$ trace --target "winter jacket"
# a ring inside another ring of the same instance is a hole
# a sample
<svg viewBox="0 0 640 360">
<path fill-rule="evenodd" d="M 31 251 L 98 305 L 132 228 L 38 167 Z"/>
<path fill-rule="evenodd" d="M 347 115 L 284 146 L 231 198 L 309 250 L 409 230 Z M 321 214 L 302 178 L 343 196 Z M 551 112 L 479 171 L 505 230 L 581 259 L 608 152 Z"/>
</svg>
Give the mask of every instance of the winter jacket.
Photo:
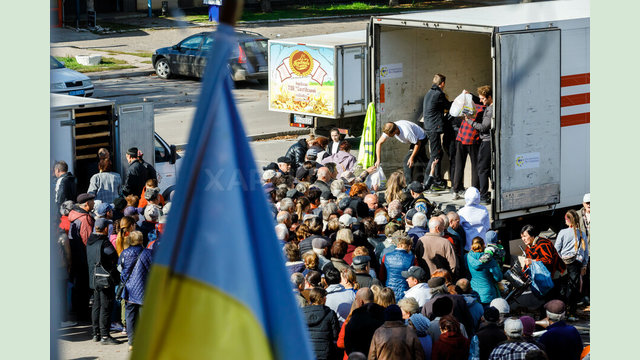
<svg viewBox="0 0 640 360">
<path fill-rule="evenodd" d="M 555 278 L 566 270 L 566 266 L 560 257 L 553 243 L 548 239 L 540 237 L 536 237 L 532 245 L 525 248 L 526 257 L 533 260 L 542 261 L 549 271 L 551 275 Z M 525 270 L 529 267 L 525 266 Z"/>
<path fill-rule="evenodd" d="M 387 321 L 379 328 L 374 333 L 368 355 L 368 360 L 377 359 L 383 360 L 404 359 L 412 359 L 423 360 L 425 355 L 422 346 L 414 329 L 404 324 L 403 320 Z"/>
<path fill-rule="evenodd" d="M 70 171 L 58 177 L 56 181 L 55 190 L 55 201 L 58 209 L 64 201 L 70 200 L 76 202 L 76 180 Z"/>
<path fill-rule="evenodd" d="M 77 206 L 70 211 L 69 216 L 69 220 L 71 223 L 69 233 L 69 237 L 70 241 L 79 240 L 86 246 L 88 239 L 92 233 L 95 221 L 94 220 L 90 213 L 81 208 Z"/>
<path fill-rule="evenodd" d="M 337 178 L 339 178 L 342 173 L 346 171 L 353 171 L 354 168 L 358 160 L 353 155 L 348 152 L 341 150 L 334 154 L 329 156 L 319 162 L 324 165 L 330 162 L 336 163 L 336 170 L 338 173 Z"/>
<path fill-rule="evenodd" d="M 466 237 L 465 251 L 469 251 L 474 237 L 480 236 L 483 240 L 487 231 L 491 229 L 489 214 L 487 208 L 480 204 L 480 192 L 474 187 L 469 187 L 465 193 L 465 206 L 458 210 L 458 214 L 460 217 L 460 223 L 464 230 Z"/>
<path fill-rule="evenodd" d="M 301 139 L 291 146 L 286 152 L 285 156 L 292 160 L 291 169 L 293 170 L 289 172 L 294 174 L 298 167 L 302 165 L 305 161 L 306 152 L 308 149 L 308 145 L 306 139 Z"/>
<path fill-rule="evenodd" d="M 345 289 L 343 285 L 339 284 L 331 284 L 326 289 L 327 293 L 325 305 L 335 312 L 340 322 L 344 322 L 350 310 L 351 305 L 355 299 L 355 293 L 349 289 Z"/>
<path fill-rule="evenodd" d="M 143 246 L 138 245 L 136 246 L 131 246 L 123 251 L 120 255 L 118 262 L 121 268 L 121 274 L 120 279 L 122 282 L 126 282 L 122 297 L 127 301 L 138 304 L 142 304 L 142 299 L 144 292 L 144 287 L 146 279 L 146 273 L 141 273 L 135 274 L 133 271 L 142 257 Z"/>
<path fill-rule="evenodd" d="M 547 331 L 539 338 L 539 342 L 545 347 L 545 351 L 549 359 L 550 360 L 578 360 L 582 352 L 583 346 L 582 338 L 576 328 L 573 326 L 566 324 L 564 320 L 559 322 L 554 323 L 547 327 Z"/>
<path fill-rule="evenodd" d="M 498 264 L 492 256 L 489 261 L 482 263 L 479 258 L 485 253 L 483 252 L 474 252 L 472 251 L 467 254 L 467 260 L 469 271 L 471 275 L 470 285 L 472 289 L 480 295 L 480 302 L 486 304 L 490 303 L 494 298 L 501 297 L 497 287 L 497 283 L 502 279 L 502 273 Z"/>
<path fill-rule="evenodd" d="M 432 273 L 437 269 L 441 268 L 449 270 L 453 274 L 457 274 L 459 270 L 459 266 L 454 247 L 449 241 L 449 240 L 437 234 L 428 233 L 421 237 L 416 245 L 415 253 L 421 263 L 420 265 L 424 268 L 428 267 L 428 273 Z"/>
<path fill-rule="evenodd" d="M 294 273 L 298 272 L 302 273 L 304 271 L 305 267 L 304 262 L 302 261 L 297 261 L 293 262 L 287 262 L 285 265 L 289 276 L 290 276 Z"/>
<path fill-rule="evenodd" d="M 427 301 L 431 298 L 431 294 L 430 289 L 427 283 L 422 282 L 417 284 L 409 289 L 405 291 L 405 297 L 409 297 L 413 298 L 418 302 L 418 306 L 421 307 L 425 305 Z"/>
<path fill-rule="evenodd" d="M 439 339 L 433 344 L 432 359 L 435 360 L 467 360 L 469 352 L 470 341 L 458 332 L 456 333 L 448 332 L 440 335 Z"/>
<path fill-rule="evenodd" d="M 134 160 L 129 166 L 127 170 L 126 179 L 122 189 L 123 194 L 126 196 L 132 194 L 138 196 L 141 194 L 147 180 L 149 179 L 147 170 L 143 164 L 138 160 Z"/>
<path fill-rule="evenodd" d="M 484 307 L 480 304 L 479 300 L 479 296 L 475 293 L 473 294 L 462 294 L 467 304 L 469 312 L 472 318 L 473 330 L 477 330 L 480 323 L 480 319 L 481 319 L 484 313 Z"/>
<path fill-rule="evenodd" d="M 310 305 L 302 308 L 303 316 L 308 327 L 310 339 L 317 359 L 322 360 L 334 359 L 335 351 L 334 341 L 336 341 L 338 337 L 340 329 L 336 314 L 329 307 L 322 305 Z"/>
<path fill-rule="evenodd" d="M 117 260 L 117 254 L 110 242 L 107 235 L 92 233 L 88 239 L 87 243 L 86 252 L 89 280 L 89 288 L 94 289 L 94 277 L 96 264 L 100 263 L 105 270 L 111 274 L 111 283 L 115 286 L 118 282 L 116 266 Z"/>
<path fill-rule="evenodd" d="M 407 234 L 413 241 L 413 245 L 412 249 L 415 250 L 415 248 L 418 242 L 420 237 L 424 236 L 428 231 L 427 227 L 423 227 L 413 226 L 407 233 Z"/>
<path fill-rule="evenodd" d="M 369 288 L 373 285 L 383 286 L 382 285 L 382 284 L 377 278 L 373 278 L 370 274 L 366 273 L 357 273 L 356 271 L 356 280 L 359 285 L 359 288 L 369 287 Z"/>
<path fill-rule="evenodd" d="M 354 310 L 349 321 L 345 327 L 345 331 L 344 342 L 346 354 L 356 351 L 364 354 L 368 354 L 372 339 L 376 330 L 384 323 L 384 307 L 374 303 L 368 303 Z"/>
<path fill-rule="evenodd" d="M 401 275 L 402 271 L 406 271 L 412 266 L 417 264 L 416 258 L 413 254 L 402 249 L 396 249 L 392 252 L 385 255 L 382 260 L 381 275 L 381 279 L 385 282 L 385 286 L 390 288 L 394 291 L 396 302 L 403 298 L 405 291 L 409 289 L 406 279 Z"/>
<path fill-rule="evenodd" d="M 476 334 L 480 360 L 488 360 L 489 357 L 494 348 L 498 346 L 501 343 L 507 340 L 506 336 L 503 329 L 494 322 L 483 322 L 480 326 Z"/>
<path fill-rule="evenodd" d="M 434 84 L 424 97 L 423 106 L 424 128 L 426 132 L 433 132 L 442 133 L 444 124 L 444 111 L 449 109 L 451 106 L 451 102 L 447 100 L 446 96 L 441 88 Z"/>
<path fill-rule="evenodd" d="M 342 259 L 331 257 L 331 259 L 330 259 L 334 266 L 337 270 L 341 271 L 344 269 L 349 268 L 349 264 L 348 264 Z"/>
<path fill-rule="evenodd" d="M 118 197 L 122 187 L 122 183 L 120 174 L 113 172 L 100 172 L 93 175 L 90 179 L 90 183 L 87 192 L 94 194 L 96 199 L 108 204 L 113 203 L 116 198 Z"/>
</svg>

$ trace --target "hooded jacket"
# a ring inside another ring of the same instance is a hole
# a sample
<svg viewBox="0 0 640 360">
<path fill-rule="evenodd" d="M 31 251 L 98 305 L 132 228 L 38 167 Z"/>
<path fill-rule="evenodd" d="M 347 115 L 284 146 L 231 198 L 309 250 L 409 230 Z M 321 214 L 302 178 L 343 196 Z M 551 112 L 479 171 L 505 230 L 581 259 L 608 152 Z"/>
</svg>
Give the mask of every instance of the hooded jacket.
<svg viewBox="0 0 640 360">
<path fill-rule="evenodd" d="M 478 293 L 480 297 L 480 302 L 486 304 L 490 303 L 495 298 L 500 297 L 500 294 L 497 288 L 497 284 L 502 278 L 502 273 L 498 264 L 492 256 L 489 261 L 482 263 L 479 258 L 485 253 L 483 252 L 476 252 L 470 251 L 467 255 L 467 261 L 471 278 L 470 284 L 472 289 Z"/>
<path fill-rule="evenodd" d="M 432 356 L 433 359 L 448 360 L 466 360 L 469 353 L 470 341 L 458 332 L 454 333 L 448 332 L 440 335 L 439 339 L 434 342 Z"/>
<path fill-rule="evenodd" d="M 345 320 L 352 304 L 355 299 L 355 294 L 353 290 L 344 288 L 344 286 L 340 284 L 330 284 L 326 289 L 327 293 L 325 305 L 335 312 L 336 312 L 338 318 L 342 323 Z M 339 316 L 342 312 L 343 316 Z"/>
<path fill-rule="evenodd" d="M 464 230 L 466 237 L 465 251 L 469 251 L 473 240 L 476 236 L 480 236 L 483 240 L 487 231 L 491 229 L 489 214 L 487 208 L 480 204 L 480 192 L 474 187 L 469 187 L 465 193 L 465 206 L 458 210 L 458 214 L 460 217 L 460 223 Z"/>
<path fill-rule="evenodd" d="M 334 342 L 338 337 L 340 329 L 336 315 L 331 309 L 323 305 L 310 305 L 302 308 L 303 315 L 309 330 L 310 339 L 313 346 L 314 352 L 318 360 L 333 359 L 335 352 Z"/>
<path fill-rule="evenodd" d="M 69 236 L 70 240 L 76 240 L 78 237 L 83 243 L 86 246 L 89 238 L 93 231 L 95 220 L 90 214 L 90 213 L 81 208 L 76 205 L 70 212 L 68 217 L 71 224 L 69 232 Z"/>
</svg>

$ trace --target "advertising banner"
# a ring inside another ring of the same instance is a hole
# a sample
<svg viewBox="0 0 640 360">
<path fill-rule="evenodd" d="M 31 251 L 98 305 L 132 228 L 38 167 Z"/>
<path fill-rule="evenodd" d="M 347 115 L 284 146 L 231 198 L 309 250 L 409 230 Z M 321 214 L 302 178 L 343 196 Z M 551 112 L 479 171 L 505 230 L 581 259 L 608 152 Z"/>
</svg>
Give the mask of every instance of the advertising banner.
<svg viewBox="0 0 640 360">
<path fill-rule="evenodd" d="M 333 48 L 314 47 L 294 44 L 270 43 L 269 68 L 269 84 L 270 90 L 269 109 L 273 110 L 312 115 L 330 117 L 335 117 L 335 91 L 334 66 L 335 56 Z"/>
</svg>

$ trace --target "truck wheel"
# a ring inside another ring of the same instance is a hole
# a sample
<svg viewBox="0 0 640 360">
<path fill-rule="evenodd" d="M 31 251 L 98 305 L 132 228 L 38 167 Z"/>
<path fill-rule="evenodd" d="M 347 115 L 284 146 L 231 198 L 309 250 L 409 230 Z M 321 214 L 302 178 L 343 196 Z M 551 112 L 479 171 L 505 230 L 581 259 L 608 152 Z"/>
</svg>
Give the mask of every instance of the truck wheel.
<svg viewBox="0 0 640 360">
<path fill-rule="evenodd" d="M 166 189 L 163 193 L 162 195 L 166 202 L 170 202 L 172 199 L 170 198 L 171 192 L 175 189 L 175 185 L 172 185 Z"/>
<path fill-rule="evenodd" d="M 171 70 L 168 62 L 167 59 L 163 58 L 157 61 L 155 65 L 155 69 L 156 73 L 160 78 L 167 79 L 171 76 Z"/>
</svg>

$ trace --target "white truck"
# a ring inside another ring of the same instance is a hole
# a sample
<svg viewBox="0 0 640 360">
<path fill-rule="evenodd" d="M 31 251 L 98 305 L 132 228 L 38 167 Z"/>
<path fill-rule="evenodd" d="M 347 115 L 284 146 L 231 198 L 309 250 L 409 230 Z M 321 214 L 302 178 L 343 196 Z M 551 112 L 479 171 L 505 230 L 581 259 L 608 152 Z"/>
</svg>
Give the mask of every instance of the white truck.
<svg viewBox="0 0 640 360">
<path fill-rule="evenodd" d="M 181 160 L 174 145 L 168 145 L 154 130 L 154 116 L 153 103 L 149 102 L 116 105 L 115 101 L 56 94 L 50 94 L 51 162 L 64 160 L 77 180 L 77 193 L 87 192 L 90 177 L 98 171 L 98 148 L 107 148 L 111 153 L 114 160 L 114 171 L 119 173 L 124 181 L 128 164 L 125 157 L 127 149 L 134 146 L 142 151 L 144 160 L 154 166 L 157 172 L 160 191 L 166 197 L 175 186 L 177 173 Z"/>
<path fill-rule="evenodd" d="M 369 74 L 365 30 L 357 31 L 274 40 L 269 40 L 269 110 L 290 113 L 290 126 L 314 128 L 316 132 L 328 135 L 330 128 L 337 127 L 356 134 L 362 130 L 364 117 L 369 100 L 368 78 Z"/>
<path fill-rule="evenodd" d="M 495 110 L 492 122 L 492 191 L 491 214 L 495 227 L 505 226 L 510 221 L 534 214 L 545 214 L 581 204 L 583 195 L 590 191 L 589 125 L 590 121 L 590 71 L 589 60 L 590 14 L 588 1 L 550 1 L 545 2 L 439 11 L 372 17 L 368 29 L 368 43 L 371 62 L 371 94 L 376 106 L 377 134 L 382 134 L 383 123 L 402 119 L 416 121 L 421 116 L 423 97 L 430 88 L 434 74 L 439 73 L 446 75 L 446 92 L 451 100 L 465 89 L 472 92 L 480 85 L 492 85 Z M 408 147 L 392 140 L 385 144 L 382 162 L 386 172 L 402 167 L 400 162 Z"/>
</svg>

